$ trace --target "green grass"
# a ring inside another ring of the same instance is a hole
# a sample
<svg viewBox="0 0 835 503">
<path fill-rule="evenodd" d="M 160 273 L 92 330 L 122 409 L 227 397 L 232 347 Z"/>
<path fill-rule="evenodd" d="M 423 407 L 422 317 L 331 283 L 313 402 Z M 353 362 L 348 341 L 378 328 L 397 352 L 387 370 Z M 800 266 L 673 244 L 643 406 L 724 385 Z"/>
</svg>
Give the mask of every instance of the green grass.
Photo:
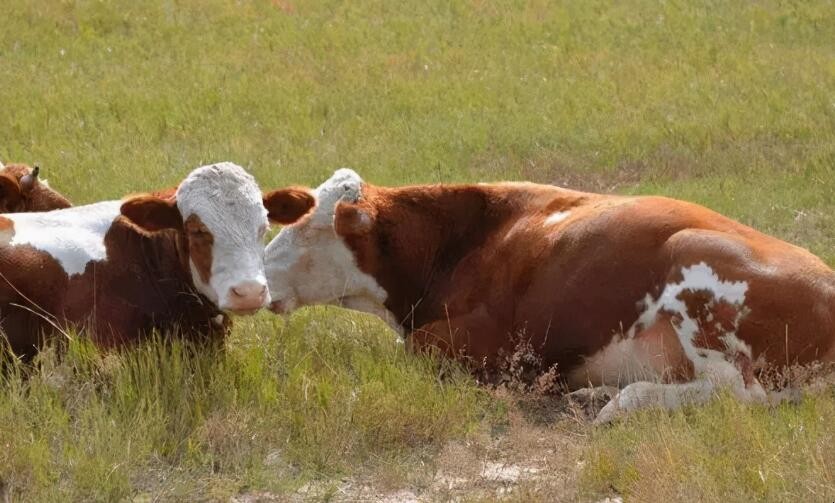
<svg viewBox="0 0 835 503">
<path fill-rule="evenodd" d="M 832 2 L 538 1 L 397 2 L 393 1 L 4 1 L 0 18 L 0 161 L 40 162 L 52 184 L 79 204 L 172 185 L 194 166 L 229 159 L 252 169 L 265 189 L 287 184 L 317 184 L 339 166 L 352 166 L 372 182 L 384 184 L 523 179 L 622 192 L 664 194 L 696 201 L 814 251 L 835 266 L 835 6 Z M 292 491 L 309 480 L 331 480 L 362 473 L 408 473 L 448 440 L 466 438 L 484 416 L 492 417 L 497 404 L 451 367 L 452 380 L 438 380 L 439 363 L 405 355 L 380 325 L 333 309 L 300 312 L 287 326 L 267 316 L 237 320 L 235 334 L 220 354 L 152 344 L 120 355 L 100 355 L 77 343 L 61 359 L 50 352 L 27 380 L 14 371 L 4 381 L 0 395 L 0 477 L 22 500 L 113 499 L 162 495 L 165 499 L 221 498 L 246 490 Z M 740 499 L 779 499 L 823 495 L 832 490 L 832 431 L 811 412 L 832 418 L 832 393 L 809 398 L 799 407 L 770 411 L 734 406 L 723 400 L 703 410 L 667 415 L 649 412 L 626 424 L 591 434 L 582 486 L 590 495 L 615 490 L 640 501 L 655 494 L 644 488 L 649 479 L 665 485 L 657 494 L 684 494 L 710 500 L 726 490 Z M 750 427 L 751 435 L 728 439 L 729 423 Z M 668 446 L 673 468 L 662 469 L 661 446 Z M 760 459 L 766 482 L 752 475 Z M 788 445 L 809 446 L 790 455 Z"/>
<path fill-rule="evenodd" d="M 673 501 L 690 500 L 719 502 L 772 501 L 824 501 L 835 495 L 835 429 L 831 426 L 835 413 L 835 395 L 830 392 L 828 396 L 807 397 L 800 405 L 783 405 L 774 409 L 746 406 L 728 395 L 723 395 L 708 407 L 690 409 L 670 414 L 658 411 L 647 411 L 634 415 L 628 422 L 615 425 L 612 429 L 594 432 L 583 482 L 588 492 L 627 494 L 636 501 Z"/>
<path fill-rule="evenodd" d="M 319 477 L 428 457 L 450 439 L 464 436 L 493 410 L 484 392 L 475 387 L 460 370 L 443 362 L 409 356 L 381 322 L 358 316 L 348 321 L 328 314 L 325 308 L 298 314 L 285 323 L 277 319 L 242 321 L 226 350 L 213 351 L 180 344 L 149 343 L 122 354 L 100 354 L 89 344 L 73 340 L 58 359 L 53 351 L 40 357 L 33 372 L 15 365 L 1 384 L 0 405 L 0 475 L 12 491 L 32 501 L 116 500 L 144 495 L 190 500 L 200 497 L 227 498 L 248 487 L 290 490 Z"/>
</svg>

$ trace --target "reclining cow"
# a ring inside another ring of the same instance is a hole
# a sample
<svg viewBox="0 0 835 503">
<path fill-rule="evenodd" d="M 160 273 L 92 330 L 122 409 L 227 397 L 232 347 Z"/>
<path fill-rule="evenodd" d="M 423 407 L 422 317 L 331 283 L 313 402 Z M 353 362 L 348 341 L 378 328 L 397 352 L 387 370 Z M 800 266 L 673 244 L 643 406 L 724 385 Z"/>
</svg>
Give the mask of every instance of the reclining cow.
<svg viewBox="0 0 835 503">
<path fill-rule="evenodd" d="M 196 168 L 176 189 L 43 213 L 6 214 L 3 231 L 9 238 L 9 244 L 0 247 L 0 326 L 15 354 L 32 355 L 45 335 L 50 336 L 73 325 L 86 331 L 94 342 L 103 347 L 117 346 L 138 339 L 156 330 L 194 339 L 211 338 L 225 334 L 224 311 L 247 315 L 267 305 L 270 299 L 264 274 L 263 239 L 270 219 L 289 224 L 312 207 L 313 199 L 304 192 L 284 189 L 262 196 L 254 179 L 240 167 L 227 162 Z"/>
<path fill-rule="evenodd" d="M 9 164 L 4 166 L 0 162 L 0 213 L 40 212 L 71 207 L 71 203 L 63 196 L 51 188 L 46 180 L 39 179 L 39 166 L 32 168 L 23 164 Z"/>
<path fill-rule="evenodd" d="M 318 204 L 313 213 L 281 231 L 267 247 L 265 260 L 273 311 L 282 313 L 310 304 L 335 304 L 379 315 L 404 332 L 412 348 L 434 347 L 451 356 L 462 357 L 475 367 L 495 367 L 501 354 L 511 352 L 514 336 L 522 334 L 537 349 L 545 366 L 555 365 L 568 386 L 606 385 L 626 386 L 597 416 L 604 422 L 624 411 L 652 404 L 671 407 L 708 400 L 716 386 L 727 386 L 743 400 L 762 401 L 767 398 L 755 371 L 760 366 L 835 360 L 835 273 L 810 252 L 758 232 L 701 206 L 661 197 L 625 197 L 592 194 L 527 183 L 513 183 L 385 188 L 366 184 L 352 170 L 340 170 L 313 192 Z"/>
</svg>

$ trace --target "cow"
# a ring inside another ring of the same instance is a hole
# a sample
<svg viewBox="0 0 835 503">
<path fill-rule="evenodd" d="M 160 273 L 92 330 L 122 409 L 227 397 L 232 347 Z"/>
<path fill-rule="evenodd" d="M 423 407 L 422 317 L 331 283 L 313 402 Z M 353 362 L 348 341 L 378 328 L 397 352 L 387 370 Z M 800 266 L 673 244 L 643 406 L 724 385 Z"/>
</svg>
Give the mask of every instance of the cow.
<svg viewBox="0 0 835 503">
<path fill-rule="evenodd" d="M 521 336 L 537 353 L 544 368 L 556 368 L 568 389 L 613 385 L 622 389 L 598 414 L 598 421 L 607 422 L 627 411 L 653 404 L 668 408 L 706 401 L 718 387 L 729 387 L 738 398 L 762 403 L 771 400 L 758 380 L 759 368 L 835 360 L 835 272 L 810 252 L 764 234 L 699 205 L 663 197 L 602 195 L 531 183 L 414 186 L 389 188 L 366 184 L 353 170 L 341 169 L 311 193 L 318 203 L 314 211 L 278 234 L 264 252 L 273 312 L 284 313 L 310 304 L 334 304 L 380 316 L 406 336 L 408 345 L 418 351 L 430 349 L 465 361 L 473 368 L 497 368 Z"/>
<path fill-rule="evenodd" d="M 70 201 L 50 187 L 47 181 L 39 179 L 40 168 L 36 165 L 33 169 L 24 164 L 12 164 L 4 165 L 0 162 L 0 213 L 40 212 L 71 207 Z"/>
<path fill-rule="evenodd" d="M 195 168 L 175 189 L 132 195 L 123 200 L 114 200 L 48 212 L 3 215 L 0 226 L 8 244 L 0 245 L 0 327 L 13 353 L 26 357 L 35 354 L 45 339 L 70 332 L 71 326 L 85 333 L 99 348 L 119 347 L 155 332 L 175 335 L 194 340 L 217 340 L 228 331 L 226 312 L 249 315 L 270 303 L 264 269 L 264 237 L 269 220 L 288 224 L 311 208 L 315 200 L 307 193 L 292 189 L 280 189 L 263 196 L 252 175 L 233 163 L 224 162 Z"/>
</svg>

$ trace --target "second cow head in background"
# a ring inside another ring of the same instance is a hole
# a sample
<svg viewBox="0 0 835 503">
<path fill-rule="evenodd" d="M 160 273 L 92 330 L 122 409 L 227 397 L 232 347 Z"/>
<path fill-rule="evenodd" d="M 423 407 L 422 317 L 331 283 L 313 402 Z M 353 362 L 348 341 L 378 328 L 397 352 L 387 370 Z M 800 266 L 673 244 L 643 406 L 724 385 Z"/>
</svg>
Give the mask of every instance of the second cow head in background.
<svg viewBox="0 0 835 503">
<path fill-rule="evenodd" d="M 33 169 L 24 164 L 9 164 L 4 166 L 0 162 L 0 213 L 40 212 L 71 207 L 70 201 L 62 195 L 50 187 L 46 180 L 40 178 L 40 168 L 36 165 Z"/>
</svg>

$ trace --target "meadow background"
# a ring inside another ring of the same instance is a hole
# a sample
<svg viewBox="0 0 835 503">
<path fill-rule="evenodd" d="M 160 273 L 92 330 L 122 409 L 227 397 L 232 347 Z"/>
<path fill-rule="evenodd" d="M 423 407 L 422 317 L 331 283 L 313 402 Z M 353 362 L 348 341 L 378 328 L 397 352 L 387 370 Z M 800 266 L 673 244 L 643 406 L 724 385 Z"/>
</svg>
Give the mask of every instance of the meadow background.
<svg viewBox="0 0 835 503">
<path fill-rule="evenodd" d="M 174 185 L 194 166 L 229 159 L 253 171 L 264 189 L 291 184 L 317 185 L 338 167 L 351 166 L 374 184 L 394 184 L 522 179 L 596 191 L 661 194 L 692 200 L 809 249 L 835 267 L 835 4 L 831 1 L 423 1 L 46 1 L 0 0 L 0 160 L 40 164 L 51 184 L 78 204 Z M 237 319 L 234 335 L 220 351 L 154 342 L 120 354 L 100 354 L 81 341 L 42 355 L 31 369 L 12 364 L 0 383 L 0 493 L 16 501 L 255 501 L 384 499 L 594 501 L 617 496 L 636 501 L 689 498 L 701 501 L 829 501 L 835 498 L 835 387 L 811 389 L 801 403 L 773 409 L 741 406 L 723 395 L 705 409 L 643 413 L 611 428 L 595 429 L 568 413 L 557 412 L 556 398 L 483 390 L 453 365 L 405 354 L 381 322 L 332 308 L 315 308 L 284 320 L 266 315 Z"/>
</svg>

